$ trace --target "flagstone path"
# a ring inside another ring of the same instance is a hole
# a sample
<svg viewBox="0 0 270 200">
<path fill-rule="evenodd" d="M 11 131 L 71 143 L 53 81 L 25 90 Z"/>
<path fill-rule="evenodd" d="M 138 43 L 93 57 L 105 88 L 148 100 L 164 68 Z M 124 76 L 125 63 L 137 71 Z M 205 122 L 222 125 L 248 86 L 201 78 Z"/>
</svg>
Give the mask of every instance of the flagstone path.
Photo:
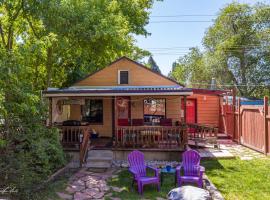
<svg viewBox="0 0 270 200">
<path fill-rule="evenodd" d="M 121 188 L 113 187 L 108 186 L 106 180 L 111 177 L 119 171 L 115 168 L 108 169 L 107 171 L 103 172 L 91 172 L 86 170 L 88 169 L 84 168 L 83 168 L 71 177 L 70 178 L 68 182 L 68 186 L 66 187 L 65 191 L 56 193 L 60 199 L 67 200 L 79 200 L 100 199 L 105 199 L 105 197 L 111 198 L 109 197 L 113 194 L 109 191 L 113 190 L 111 191 L 121 192 L 122 190 Z"/>
<path fill-rule="evenodd" d="M 229 142 L 221 144 L 221 148 L 227 150 L 232 154 L 237 157 L 238 157 L 242 160 L 249 160 L 259 158 L 267 158 L 264 154 L 251 149 L 244 146 L 236 143 L 232 141 L 230 142 Z"/>
</svg>

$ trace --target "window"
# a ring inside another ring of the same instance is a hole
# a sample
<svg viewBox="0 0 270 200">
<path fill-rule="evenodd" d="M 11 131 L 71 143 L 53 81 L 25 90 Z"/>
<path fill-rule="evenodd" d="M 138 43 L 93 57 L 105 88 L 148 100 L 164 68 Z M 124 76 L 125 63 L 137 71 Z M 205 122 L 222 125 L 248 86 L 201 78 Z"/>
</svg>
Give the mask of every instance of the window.
<svg viewBox="0 0 270 200">
<path fill-rule="evenodd" d="M 166 114 L 166 103 L 165 99 L 145 99 L 144 102 L 144 122 L 147 124 L 155 125 L 160 123 L 160 119 L 165 118 Z"/>
<path fill-rule="evenodd" d="M 86 101 L 85 99 L 85 104 L 86 105 L 82 106 L 82 121 L 84 121 L 92 123 L 103 123 L 103 100 L 93 99 L 87 99 Z"/>
<path fill-rule="evenodd" d="M 118 78 L 118 83 L 121 84 L 128 84 L 129 80 L 129 75 L 128 71 L 119 71 Z"/>
</svg>

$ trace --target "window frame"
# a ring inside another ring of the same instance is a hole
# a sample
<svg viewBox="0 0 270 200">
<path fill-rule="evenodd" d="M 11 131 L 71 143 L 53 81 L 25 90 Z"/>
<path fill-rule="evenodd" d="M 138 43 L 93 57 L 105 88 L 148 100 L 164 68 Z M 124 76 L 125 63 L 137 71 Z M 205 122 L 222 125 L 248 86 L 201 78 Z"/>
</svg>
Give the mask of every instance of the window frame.
<svg viewBox="0 0 270 200">
<path fill-rule="evenodd" d="M 82 121 L 85 122 L 86 122 L 93 125 L 103 125 L 104 123 L 104 100 L 102 99 L 85 99 L 85 104 L 83 105 L 82 104 L 81 111 Z M 83 120 L 84 115 L 83 110 L 84 112 L 83 107 L 84 106 L 86 106 L 86 102 L 86 101 L 90 101 L 90 106 L 89 108 L 91 112 L 91 101 L 101 101 L 102 109 L 102 121 L 100 122 L 92 122 L 85 120 Z"/>
<path fill-rule="evenodd" d="M 130 79 L 129 70 L 118 70 L 118 84 L 121 85 L 128 85 L 130 83 Z M 127 79 L 127 83 L 121 83 L 121 72 L 127 72 L 128 76 Z"/>
<path fill-rule="evenodd" d="M 156 98 L 152 98 L 151 100 L 164 100 L 164 108 L 165 110 L 164 115 L 164 119 L 168 118 L 167 117 L 167 110 L 166 106 L 167 108 L 166 104 L 166 100 L 168 99 L 164 98 L 158 98 L 160 97 Z M 145 115 L 146 115 L 144 111 L 145 107 L 145 100 L 150 100 L 148 99 L 143 99 L 143 116 L 144 124 L 147 124 L 149 122 L 145 122 Z M 153 114 L 152 116 L 154 116 Z"/>
</svg>

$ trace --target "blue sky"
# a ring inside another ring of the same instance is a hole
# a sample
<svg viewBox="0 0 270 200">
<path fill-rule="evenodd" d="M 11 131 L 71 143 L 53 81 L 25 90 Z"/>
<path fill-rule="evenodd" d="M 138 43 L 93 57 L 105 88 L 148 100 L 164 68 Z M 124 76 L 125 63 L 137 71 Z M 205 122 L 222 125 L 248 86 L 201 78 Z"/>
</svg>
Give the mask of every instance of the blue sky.
<svg viewBox="0 0 270 200">
<path fill-rule="evenodd" d="M 163 2 L 155 2 L 150 14 L 150 22 L 146 27 L 147 31 L 151 33 L 149 37 L 136 36 L 137 45 L 142 48 L 148 50 L 152 53 L 155 60 L 159 66 L 163 74 L 167 75 L 171 69 L 172 63 L 181 56 L 187 53 L 189 47 L 193 47 L 195 46 L 202 47 L 201 42 L 207 28 L 213 24 L 212 19 L 216 17 L 220 9 L 229 3 L 234 2 L 233 0 L 163 0 Z M 270 0 L 259 1 L 253 0 L 238 0 L 237 2 L 253 4 L 259 2 L 270 3 Z M 198 22 L 158 23 L 152 23 L 159 21 L 207 21 L 205 22 Z M 211 15 L 209 16 L 182 16 L 184 15 Z M 174 16 L 176 15 L 182 15 L 179 17 L 158 17 L 161 16 Z"/>
</svg>

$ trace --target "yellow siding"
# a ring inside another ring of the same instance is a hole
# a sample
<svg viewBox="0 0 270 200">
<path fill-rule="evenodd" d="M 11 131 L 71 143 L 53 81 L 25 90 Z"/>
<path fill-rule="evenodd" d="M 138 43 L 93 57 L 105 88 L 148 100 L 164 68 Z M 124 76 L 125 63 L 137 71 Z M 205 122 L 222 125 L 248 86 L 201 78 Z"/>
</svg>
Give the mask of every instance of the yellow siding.
<svg viewBox="0 0 270 200">
<path fill-rule="evenodd" d="M 103 124 L 89 124 L 90 128 L 95 130 L 101 135 L 99 136 L 110 137 L 112 136 L 112 100 L 109 98 L 104 98 L 103 101 Z M 75 120 L 81 120 L 81 109 L 80 105 L 71 105 L 70 112 L 70 119 Z M 102 99 L 103 97 L 88 97 L 85 99 Z"/>
<path fill-rule="evenodd" d="M 167 98 L 166 96 L 166 117 L 168 118 L 172 118 L 174 124 L 177 121 L 181 121 L 181 99 L 180 95 L 179 97 L 172 96 L 168 96 Z"/>
<path fill-rule="evenodd" d="M 83 80 L 82 80 L 74 85 L 77 86 L 117 86 L 118 84 L 118 70 L 128 70 L 129 72 L 129 84 L 127 85 L 134 86 L 142 86 L 159 85 L 157 86 L 164 85 L 177 85 L 176 83 L 165 78 L 155 73 L 150 71 L 131 61 L 125 58 L 123 58 L 109 66 L 104 68 L 103 70 L 97 72 Z"/>
<path fill-rule="evenodd" d="M 197 99 L 197 122 L 199 123 L 212 125 L 217 126 L 219 126 L 219 117 L 220 111 L 219 104 L 220 98 L 219 96 L 209 95 L 199 94 L 196 94 L 189 96 L 188 99 Z"/>
</svg>

